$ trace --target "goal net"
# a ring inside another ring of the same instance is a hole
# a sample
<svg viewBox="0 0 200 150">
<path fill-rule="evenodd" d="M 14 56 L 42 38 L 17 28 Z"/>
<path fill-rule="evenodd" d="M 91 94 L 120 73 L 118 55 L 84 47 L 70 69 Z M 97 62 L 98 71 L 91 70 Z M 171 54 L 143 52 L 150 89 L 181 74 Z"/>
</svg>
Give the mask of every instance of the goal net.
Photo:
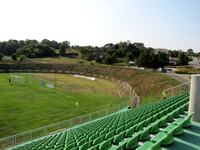
<svg viewBox="0 0 200 150">
<path fill-rule="evenodd" d="M 24 85 L 25 81 L 25 78 L 21 76 L 12 74 L 10 76 L 11 82 L 19 83 L 23 83 Z"/>
</svg>

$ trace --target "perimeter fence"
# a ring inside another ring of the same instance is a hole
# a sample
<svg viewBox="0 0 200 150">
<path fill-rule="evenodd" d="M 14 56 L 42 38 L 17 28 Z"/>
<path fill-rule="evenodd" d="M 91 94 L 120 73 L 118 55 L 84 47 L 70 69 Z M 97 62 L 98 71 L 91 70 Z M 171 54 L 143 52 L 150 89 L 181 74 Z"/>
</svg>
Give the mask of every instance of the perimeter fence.
<svg viewBox="0 0 200 150">
<path fill-rule="evenodd" d="M 184 83 L 183 83 L 179 85 L 169 88 L 164 90 L 163 93 L 164 97 L 170 97 L 180 94 L 187 92 L 191 91 L 190 90 L 190 82 L 186 82 Z"/>
</svg>

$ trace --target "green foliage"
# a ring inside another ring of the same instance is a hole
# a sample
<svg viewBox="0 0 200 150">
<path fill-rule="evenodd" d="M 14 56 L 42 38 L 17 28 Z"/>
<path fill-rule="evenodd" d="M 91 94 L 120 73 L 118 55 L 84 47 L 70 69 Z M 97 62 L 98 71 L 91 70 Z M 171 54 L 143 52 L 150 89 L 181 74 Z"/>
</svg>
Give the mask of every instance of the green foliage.
<svg viewBox="0 0 200 150">
<path fill-rule="evenodd" d="M 187 52 L 189 56 L 194 56 L 195 55 L 193 49 L 188 49 Z"/>
<path fill-rule="evenodd" d="M 4 54 L 0 53 L 0 61 L 4 60 L 3 59 L 3 55 Z"/>
<path fill-rule="evenodd" d="M 41 42 L 41 44 L 44 44 L 52 48 L 57 49 L 59 48 L 59 43 L 56 41 L 55 40 L 51 41 L 47 39 L 43 39 Z"/>
<path fill-rule="evenodd" d="M 52 56 L 55 54 L 54 49 L 59 49 L 60 47 L 64 47 L 64 49 L 70 48 L 70 42 L 68 41 L 64 41 L 60 43 L 59 43 L 56 41 L 55 40 L 51 41 L 47 39 L 44 39 L 40 42 L 39 42 L 36 40 L 32 40 L 27 39 L 27 40 L 23 41 L 25 40 L 16 41 L 18 40 L 12 40 L 1 42 L 0 43 L 0 53 L 11 56 L 12 54 L 17 53 L 17 55 L 26 55 L 26 56 L 31 58 L 36 57 L 45 57 Z"/>
<path fill-rule="evenodd" d="M 106 64 L 113 64 L 114 62 L 114 57 L 110 54 L 106 54 L 105 58 L 103 59 L 103 63 Z"/>
<path fill-rule="evenodd" d="M 188 65 L 189 59 L 187 55 L 183 52 L 180 52 L 178 55 L 178 60 L 177 64 L 180 65 Z"/>
<path fill-rule="evenodd" d="M 15 52 L 14 55 L 13 53 L 11 57 L 13 61 L 16 61 L 17 60 L 17 56 Z"/>
<path fill-rule="evenodd" d="M 148 48 L 150 49 L 142 49 L 140 53 L 140 55 L 137 61 L 138 66 L 140 67 L 151 68 L 152 66 L 152 62 L 154 57 L 154 53 L 152 49 Z"/>
<path fill-rule="evenodd" d="M 66 52 L 65 49 L 66 48 L 62 45 L 61 45 L 59 50 L 59 54 L 62 56 L 64 56 Z"/>
<path fill-rule="evenodd" d="M 22 62 L 26 60 L 26 56 L 24 55 L 20 55 L 19 57 L 19 61 Z"/>
<path fill-rule="evenodd" d="M 70 42 L 68 41 L 62 41 L 64 42 L 60 43 L 59 48 L 62 49 L 66 49 L 70 48 Z"/>
<path fill-rule="evenodd" d="M 55 55 L 55 51 L 47 45 L 43 44 L 38 44 L 34 45 L 30 44 L 28 45 L 26 45 L 17 49 L 17 55 L 25 55 L 25 56 L 30 58 L 39 57 L 50 57 Z"/>
<path fill-rule="evenodd" d="M 158 55 L 158 67 L 163 68 L 165 68 L 163 67 L 169 64 L 169 55 L 163 52 L 159 52 Z"/>
</svg>

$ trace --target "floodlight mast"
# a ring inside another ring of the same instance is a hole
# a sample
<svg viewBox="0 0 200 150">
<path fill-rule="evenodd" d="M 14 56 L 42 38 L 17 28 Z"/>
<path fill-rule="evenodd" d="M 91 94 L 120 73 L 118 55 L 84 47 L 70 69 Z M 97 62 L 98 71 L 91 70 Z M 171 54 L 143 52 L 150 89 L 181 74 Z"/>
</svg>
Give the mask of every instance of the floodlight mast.
<svg viewBox="0 0 200 150">
<path fill-rule="evenodd" d="M 200 121 L 200 76 L 199 74 L 197 75 L 192 75 L 191 78 L 190 96 L 189 107 L 189 114 L 193 113 L 194 111 L 194 114 L 192 120 L 195 121 Z"/>
</svg>

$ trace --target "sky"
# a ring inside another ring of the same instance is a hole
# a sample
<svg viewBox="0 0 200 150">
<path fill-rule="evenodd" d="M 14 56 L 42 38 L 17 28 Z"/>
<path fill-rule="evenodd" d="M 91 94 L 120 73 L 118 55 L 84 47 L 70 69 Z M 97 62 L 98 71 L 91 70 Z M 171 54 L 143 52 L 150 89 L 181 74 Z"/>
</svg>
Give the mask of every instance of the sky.
<svg viewBox="0 0 200 150">
<path fill-rule="evenodd" d="M 70 41 L 71 45 L 79 45 L 83 46 L 87 45 L 96 46 L 102 46 L 107 43 L 117 43 L 117 42 L 130 40 L 132 42 L 143 42 L 146 47 L 161 48 L 165 48 L 173 50 L 186 50 L 190 48 L 194 49 L 196 52 L 200 52 L 200 0 L 0 0 L 0 41 L 6 41 L 10 39 L 24 40 L 27 39 L 36 39 L 40 41 L 45 38 L 51 40 L 55 40 L 60 42 L 66 40 Z"/>
</svg>

